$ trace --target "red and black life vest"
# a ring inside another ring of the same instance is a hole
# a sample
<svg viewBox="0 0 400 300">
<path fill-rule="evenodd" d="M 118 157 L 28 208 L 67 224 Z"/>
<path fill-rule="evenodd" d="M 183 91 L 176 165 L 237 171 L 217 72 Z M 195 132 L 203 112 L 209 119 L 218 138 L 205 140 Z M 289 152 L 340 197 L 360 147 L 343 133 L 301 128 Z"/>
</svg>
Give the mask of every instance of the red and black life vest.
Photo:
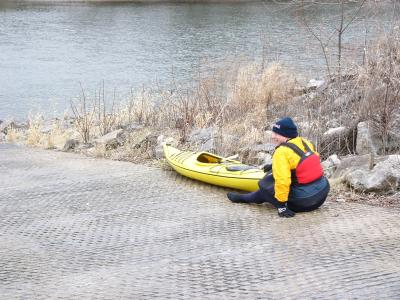
<svg viewBox="0 0 400 300">
<path fill-rule="evenodd" d="M 319 179 L 323 176 L 323 169 L 320 162 L 319 156 L 314 152 L 310 148 L 302 139 L 302 142 L 306 150 L 306 153 L 296 145 L 292 143 L 282 143 L 281 146 L 285 146 L 291 149 L 300 156 L 300 160 L 296 168 L 291 171 L 292 176 L 292 184 L 307 184 L 315 181 Z"/>
</svg>

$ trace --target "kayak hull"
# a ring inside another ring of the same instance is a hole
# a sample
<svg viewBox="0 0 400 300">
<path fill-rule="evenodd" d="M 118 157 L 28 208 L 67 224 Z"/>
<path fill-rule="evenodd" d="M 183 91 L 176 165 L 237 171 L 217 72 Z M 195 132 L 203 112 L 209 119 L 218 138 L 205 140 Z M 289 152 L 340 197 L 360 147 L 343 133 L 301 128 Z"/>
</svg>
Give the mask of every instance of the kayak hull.
<svg viewBox="0 0 400 300">
<path fill-rule="evenodd" d="M 236 160 L 232 160 L 206 152 L 200 152 L 182 151 L 166 144 L 163 147 L 165 157 L 171 167 L 180 174 L 186 177 L 204 182 L 214 185 L 246 191 L 254 191 L 258 190 L 258 183 L 265 175 L 263 171 L 255 167 L 249 167 Z"/>
</svg>

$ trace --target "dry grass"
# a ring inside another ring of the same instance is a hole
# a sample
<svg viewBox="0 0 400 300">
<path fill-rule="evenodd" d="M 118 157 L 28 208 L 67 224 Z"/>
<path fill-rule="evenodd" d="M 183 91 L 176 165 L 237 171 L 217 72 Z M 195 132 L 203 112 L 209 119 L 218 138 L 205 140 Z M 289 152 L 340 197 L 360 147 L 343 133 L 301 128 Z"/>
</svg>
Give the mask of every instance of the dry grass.
<svg viewBox="0 0 400 300">
<path fill-rule="evenodd" d="M 44 120 L 42 115 L 41 114 L 37 114 L 33 116 L 31 114 L 29 117 L 29 125 L 28 129 L 26 133 L 27 134 L 26 139 L 26 144 L 32 146 L 37 146 L 41 144 L 42 137 L 41 130 L 42 129 Z"/>
<path fill-rule="evenodd" d="M 47 140 L 45 139 L 46 142 L 45 147 L 48 149 L 62 149 L 64 145 L 67 140 L 73 137 L 74 131 L 68 130 L 63 126 L 61 121 L 59 120 L 55 122 L 54 123 L 49 133 L 42 135 L 47 136 Z"/>
<path fill-rule="evenodd" d="M 280 64 L 276 63 L 272 63 L 263 70 L 260 65 L 252 64 L 239 70 L 230 92 L 229 105 L 227 112 L 224 117 L 225 122 L 233 124 L 240 123 L 247 127 L 258 127 L 262 128 L 268 124 L 267 122 L 274 122 L 273 118 L 276 118 L 278 114 L 286 105 L 290 104 L 291 99 L 295 96 L 299 94 L 299 85 L 294 74 L 290 72 Z"/>
<path fill-rule="evenodd" d="M 184 147 L 191 129 L 198 128 L 213 127 L 216 131 L 217 150 L 223 154 L 237 152 L 242 148 L 249 144 L 259 143 L 263 141 L 263 129 L 267 124 L 267 117 L 276 118 L 273 111 L 286 106 L 292 97 L 298 93 L 299 88 L 295 77 L 281 65 L 274 63 L 265 68 L 253 63 L 245 67 L 234 67 L 228 72 L 218 72 L 210 76 L 199 79 L 192 87 L 186 89 L 177 86 L 171 91 L 156 91 L 144 88 L 136 93 L 132 91 L 128 99 L 114 99 L 110 105 L 106 100 L 104 85 L 91 97 L 83 88 L 79 98 L 70 102 L 74 121 L 73 128 L 69 128 L 61 122 L 54 122 L 52 130 L 43 131 L 44 121 L 41 115 L 30 117 L 29 122 L 29 127 L 25 141 L 28 145 L 46 148 L 61 148 L 68 138 L 77 138 L 77 132 L 82 142 L 87 143 L 93 140 L 96 136 L 100 136 L 118 128 L 125 128 L 136 125 L 141 125 L 155 132 L 163 133 L 167 131 Z M 141 137 L 129 137 L 124 149 L 127 153 L 126 157 L 130 160 L 136 160 L 140 151 L 146 152 L 144 156 L 151 156 L 146 149 L 131 149 Z M 112 155 L 105 150 L 96 148 L 91 154 L 100 157 L 107 157 Z M 10 134 L 9 139 L 14 137 Z"/>
<path fill-rule="evenodd" d="M 178 129 L 182 143 L 186 141 L 188 133 L 194 128 L 216 127 L 221 128 L 241 127 L 243 132 L 248 132 L 249 128 L 254 131 L 256 127 L 262 127 L 266 125 L 266 116 L 270 107 L 275 106 L 284 106 L 300 89 L 294 76 L 282 66 L 275 63 L 262 70 L 260 65 L 252 64 L 246 67 L 239 68 L 233 78 L 227 78 L 223 76 L 212 76 L 199 80 L 194 87 L 185 89 L 177 87 L 172 91 L 156 92 L 144 89 L 138 93 L 132 93 L 128 101 L 124 101 L 119 110 L 115 112 L 118 126 L 123 126 L 127 124 L 136 123 L 159 129 L 169 128 Z"/>
<path fill-rule="evenodd" d="M 18 141 L 17 134 L 16 130 L 12 128 L 8 130 L 6 137 L 6 141 L 10 143 L 16 143 Z"/>
<path fill-rule="evenodd" d="M 132 91 L 127 101 L 121 101 L 119 108 L 113 113 L 116 119 L 115 124 L 122 126 L 134 123 L 142 124 L 148 126 L 152 125 L 156 123 L 155 102 L 156 95 L 153 95 L 150 90 L 141 89 L 143 90 L 138 93 L 135 93 Z"/>
</svg>

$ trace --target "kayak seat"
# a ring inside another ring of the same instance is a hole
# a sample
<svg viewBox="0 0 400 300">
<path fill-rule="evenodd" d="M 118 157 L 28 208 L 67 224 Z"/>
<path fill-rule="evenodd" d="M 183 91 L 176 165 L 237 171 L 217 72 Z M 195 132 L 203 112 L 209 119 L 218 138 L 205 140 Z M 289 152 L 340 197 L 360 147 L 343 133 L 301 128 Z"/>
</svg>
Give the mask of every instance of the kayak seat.
<svg viewBox="0 0 400 300">
<path fill-rule="evenodd" d="M 202 153 L 197 157 L 197 161 L 201 162 L 202 163 L 221 163 L 221 158 L 219 157 L 214 156 L 208 153 Z"/>
<path fill-rule="evenodd" d="M 244 171 L 252 169 L 255 169 L 255 167 L 246 165 L 231 165 L 233 166 L 228 166 L 225 168 L 229 171 Z"/>
</svg>

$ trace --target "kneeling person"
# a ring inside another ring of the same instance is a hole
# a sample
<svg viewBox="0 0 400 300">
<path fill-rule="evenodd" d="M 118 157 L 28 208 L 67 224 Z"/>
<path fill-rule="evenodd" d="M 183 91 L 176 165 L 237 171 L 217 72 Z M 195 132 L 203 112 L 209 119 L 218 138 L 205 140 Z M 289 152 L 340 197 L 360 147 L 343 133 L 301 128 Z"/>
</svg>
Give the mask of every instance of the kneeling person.
<svg viewBox="0 0 400 300">
<path fill-rule="evenodd" d="M 259 182 L 260 189 L 255 192 L 246 194 L 228 193 L 228 198 L 235 203 L 255 203 L 260 204 L 266 202 L 270 203 L 278 209 L 279 216 L 284 217 L 293 217 L 296 212 L 303 212 L 315 210 L 323 204 L 326 199 L 330 189 L 328 180 L 324 176 L 318 153 L 316 152 L 312 143 L 305 139 L 298 136 L 297 128 L 291 118 L 283 118 L 273 125 L 272 132 L 272 140 L 277 146 L 272 158 L 272 173 L 267 173 L 265 177 Z"/>
</svg>

